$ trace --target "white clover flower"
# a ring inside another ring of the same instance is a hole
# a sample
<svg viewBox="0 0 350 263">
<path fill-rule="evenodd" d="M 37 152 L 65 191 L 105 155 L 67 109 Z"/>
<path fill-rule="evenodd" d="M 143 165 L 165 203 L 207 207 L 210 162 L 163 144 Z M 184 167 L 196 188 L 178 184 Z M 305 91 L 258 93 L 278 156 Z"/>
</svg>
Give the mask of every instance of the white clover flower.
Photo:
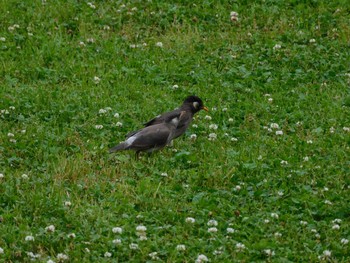
<svg viewBox="0 0 350 263">
<path fill-rule="evenodd" d="M 95 9 L 96 9 L 96 7 L 93 3 L 89 2 L 87 4 L 90 8 Z"/>
<path fill-rule="evenodd" d="M 218 129 L 218 125 L 216 124 L 211 124 L 210 126 L 209 124 L 209 129 L 217 130 Z"/>
<path fill-rule="evenodd" d="M 117 122 L 116 125 L 116 127 L 122 127 L 123 125 L 123 123 L 121 122 Z"/>
<path fill-rule="evenodd" d="M 329 188 L 328 187 L 324 187 L 323 190 L 325 191 L 329 191 Z"/>
<path fill-rule="evenodd" d="M 55 230 L 55 226 L 54 225 L 50 225 L 48 226 L 44 229 L 48 232 L 54 232 Z"/>
<path fill-rule="evenodd" d="M 69 233 L 67 236 L 67 237 L 72 239 L 76 238 L 76 237 L 75 233 Z"/>
<path fill-rule="evenodd" d="M 42 256 L 39 254 L 35 254 L 32 252 L 27 252 L 27 256 L 31 258 L 33 259 L 31 260 L 37 259 L 35 258 L 39 258 Z"/>
<path fill-rule="evenodd" d="M 172 90 L 173 88 L 174 90 L 179 88 L 179 86 L 175 84 L 175 85 L 172 86 Z"/>
<path fill-rule="evenodd" d="M 150 257 L 154 260 L 160 259 L 159 258 L 157 255 L 159 254 L 156 252 L 151 252 L 150 254 L 149 252 L 149 257 Z"/>
<path fill-rule="evenodd" d="M 30 235 L 25 237 L 25 241 L 34 241 L 35 240 L 33 236 Z"/>
<path fill-rule="evenodd" d="M 27 174 L 23 174 L 21 175 L 22 179 L 27 180 L 29 178 Z"/>
<path fill-rule="evenodd" d="M 311 39 L 310 38 L 309 43 L 315 43 L 317 41 L 315 39 Z"/>
<path fill-rule="evenodd" d="M 4 37 L 0 37 L 0 41 L 3 42 L 7 41 L 6 40 L 6 38 Z"/>
<path fill-rule="evenodd" d="M 337 219 L 332 220 L 332 223 L 335 224 L 339 224 L 343 221 L 342 220 L 337 218 Z"/>
<path fill-rule="evenodd" d="M 209 261 L 207 257 L 204 255 L 202 254 L 198 256 L 195 262 L 195 263 L 199 263 L 208 262 Z"/>
<path fill-rule="evenodd" d="M 231 139 L 232 142 L 237 142 L 239 140 L 237 138 L 233 137 Z"/>
<path fill-rule="evenodd" d="M 186 246 L 182 244 L 180 244 L 176 246 L 176 250 L 179 251 L 185 251 L 186 250 Z"/>
<path fill-rule="evenodd" d="M 97 130 L 103 129 L 103 125 L 95 125 L 95 129 L 99 129 Z"/>
<path fill-rule="evenodd" d="M 82 41 L 80 41 L 79 44 L 80 47 L 85 47 L 87 45 Z"/>
<path fill-rule="evenodd" d="M 146 241 L 148 239 L 146 235 L 140 235 L 139 238 L 140 241 Z"/>
<path fill-rule="evenodd" d="M 266 255 L 270 257 L 275 255 L 275 252 L 273 250 L 269 249 L 265 249 L 264 252 Z"/>
<path fill-rule="evenodd" d="M 236 191 L 240 191 L 241 190 L 241 186 L 240 185 L 236 185 L 234 189 Z"/>
<path fill-rule="evenodd" d="M 147 228 L 145 226 L 141 225 L 140 225 L 136 227 L 136 231 L 139 232 L 146 232 L 147 230 Z"/>
<path fill-rule="evenodd" d="M 344 238 L 342 238 L 340 242 L 341 242 L 341 244 L 345 245 L 349 243 L 349 240 Z"/>
<path fill-rule="evenodd" d="M 8 140 L 12 143 L 15 143 L 18 142 L 14 139 L 13 139 Z"/>
<path fill-rule="evenodd" d="M 236 232 L 236 230 L 232 228 L 227 228 L 226 230 L 228 234 L 232 234 Z"/>
<path fill-rule="evenodd" d="M 276 123 L 271 123 L 270 126 L 270 128 L 275 129 L 279 129 L 279 125 Z"/>
<path fill-rule="evenodd" d="M 283 196 L 284 194 L 285 193 L 281 190 L 276 193 L 280 196 Z"/>
<path fill-rule="evenodd" d="M 208 137 L 210 138 L 207 138 L 211 141 L 218 139 L 217 138 L 217 134 L 215 133 L 210 133 Z"/>
<path fill-rule="evenodd" d="M 9 137 L 13 137 L 16 136 L 12 133 L 8 133 L 7 136 Z"/>
<path fill-rule="evenodd" d="M 129 248 L 133 250 L 137 250 L 139 248 L 137 244 L 135 243 L 131 243 L 129 246 Z"/>
<path fill-rule="evenodd" d="M 271 221 L 269 219 L 265 219 L 264 222 L 266 224 L 267 224 Z"/>
<path fill-rule="evenodd" d="M 307 140 L 307 144 L 312 144 L 314 142 L 311 140 Z"/>
<path fill-rule="evenodd" d="M 280 216 L 276 213 L 271 213 L 271 217 L 274 218 L 278 219 L 279 217 Z"/>
<path fill-rule="evenodd" d="M 235 245 L 237 251 L 242 251 L 246 248 L 245 245 L 241 243 L 237 243 L 236 246 Z"/>
<path fill-rule="evenodd" d="M 107 251 L 107 252 L 104 253 L 104 257 L 109 258 L 113 255 L 111 253 Z"/>
<path fill-rule="evenodd" d="M 119 118 L 120 117 L 119 113 L 115 113 L 114 116 L 114 118 Z"/>
<path fill-rule="evenodd" d="M 70 207 L 72 205 L 70 201 L 65 201 L 64 204 L 65 206 Z"/>
<path fill-rule="evenodd" d="M 209 220 L 207 223 L 208 226 L 217 226 L 218 224 L 219 223 L 215 220 Z"/>
<path fill-rule="evenodd" d="M 237 22 L 239 20 L 238 16 L 230 16 L 230 20 L 233 22 Z"/>
<path fill-rule="evenodd" d="M 324 202 L 325 204 L 332 205 L 333 203 L 329 200 L 325 200 Z"/>
<path fill-rule="evenodd" d="M 308 162 L 310 158 L 307 156 L 306 155 L 303 159 L 304 162 Z"/>
<path fill-rule="evenodd" d="M 104 114 L 108 111 L 105 109 L 100 109 L 99 112 L 99 114 Z"/>
<path fill-rule="evenodd" d="M 95 76 L 94 77 L 93 79 L 95 84 L 98 84 L 101 80 L 99 77 Z"/>
<path fill-rule="evenodd" d="M 268 102 L 271 103 L 273 102 L 273 98 L 268 98 Z"/>
<path fill-rule="evenodd" d="M 113 229 L 112 227 L 112 232 L 116 234 L 122 234 L 123 230 L 121 227 L 114 227 Z"/>
<path fill-rule="evenodd" d="M 301 220 L 300 223 L 300 225 L 305 226 L 309 223 L 308 222 Z"/>
<path fill-rule="evenodd" d="M 118 245 L 122 243 L 122 240 L 120 239 L 114 239 L 112 242 L 113 244 Z"/>
<path fill-rule="evenodd" d="M 50 259 L 45 263 L 54 263 L 56 262 Z"/>
<path fill-rule="evenodd" d="M 158 47 L 162 48 L 163 47 L 163 43 L 161 42 L 157 42 L 155 45 Z"/>
<path fill-rule="evenodd" d="M 212 120 L 212 117 L 208 115 L 207 115 L 203 118 L 206 120 Z"/>
<path fill-rule="evenodd" d="M 62 253 L 58 253 L 60 254 L 57 254 L 56 258 L 60 261 L 64 261 L 69 259 L 70 258 L 66 255 Z"/>
<path fill-rule="evenodd" d="M 162 174 L 161 172 L 161 176 L 166 177 L 169 175 L 165 172 L 163 172 Z"/>
<path fill-rule="evenodd" d="M 275 232 L 274 235 L 277 239 L 278 238 L 282 236 L 282 234 L 278 232 Z"/>
<path fill-rule="evenodd" d="M 238 17 L 238 13 L 234 11 L 231 11 L 230 14 L 231 17 Z"/>
<path fill-rule="evenodd" d="M 321 239 L 319 238 L 321 237 L 319 233 L 316 233 L 315 236 L 317 239 Z"/>
<path fill-rule="evenodd" d="M 232 122 L 231 123 L 235 120 L 233 118 L 229 118 L 228 121 L 228 122 Z"/>
<path fill-rule="evenodd" d="M 1 246 L 0 248 L 0 254 L 3 254 L 4 252 L 4 250 Z"/>
<path fill-rule="evenodd" d="M 190 137 L 191 140 L 196 140 L 197 139 L 197 135 L 195 134 L 191 134 Z"/>
<path fill-rule="evenodd" d="M 348 132 L 350 132 L 350 127 L 343 127 L 343 131 Z"/>
<path fill-rule="evenodd" d="M 330 257 L 331 257 L 331 252 L 332 251 L 327 250 L 323 251 L 323 256 L 327 258 Z"/>
<path fill-rule="evenodd" d="M 330 130 L 330 133 L 334 133 L 335 132 L 335 128 L 333 127 L 332 127 L 328 130 Z"/>
<path fill-rule="evenodd" d="M 317 231 L 318 230 L 314 229 L 309 230 L 313 233 L 317 233 Z"/>
<path fill-rule="evenodd" d="M 274 45 L 273 50 L 276 50 L 281 49 L 281 45 L 279 44 L 275 44 L 275 47 Z"/>
<path fill-rule="evenodd" d="M 86 39 L 87 43 L 94 43 L 95 42 L 94 38 L 88 38 Z"/>
<path fill-rule="evenodd" d="M 278 130 L 278 132 L 277 130 L 275 134 L 278 135 L 283 135 L 283 131 L 282 130 Z"/>
<path fill-rule="evenodd" d="M 218 255 L 222 254 L 222 251 L 220 250 L 214 250 L 213 253 L 213 255 Z"/>
<path fill-rule="evenodd" d="M 130 44 L 129 47 L 133 49 L 136 48 L 136 44 Z"/>
<path fill-rule="evenodd" d="M 198 125 L 197 124 L 193 124 L 192 127 L 194 128 L 198 128 Z"/>
<path fill-rule="evenodd" d="M 0 179 L 4 178 L 4 174 L 0 173 Z"/>
<path fill-rule="evenodd" d="M 228 110 L 225 106 L 222 110 L 224 112 L 226 112 Z"/>
<path fill-rule="evenodd" d="M 25 128 L 24 130 L 21 130 L 22 135 L 23 134 L 27 133 L 26 132 Z"/>
<path fill-rule="evenodd" d="M 208 232 L 211 233 L 215 233 L 219 230 L 215 227 L 210 227 L 212 228 L 208 228 Z"/>
<path fill-rule="evenodd" d="M 191 224 L 195 223 L 196 220 L 195 219 L 191 217 L 187 217 L 185 220 L 186 223 L 193 223 Z"/>
<path fill-rule="evenodd" d="M 335 223 L 332 227 L 333 230 L 339 230 L 340 229 L 340 225 L 336 224 Z"/>
<path fill-rule="evenodd" d="M 105 25 L 104 24 L 103 29 L 107 31 L 110 30 L 110 26 L 109 25 Z"/>
</svg>

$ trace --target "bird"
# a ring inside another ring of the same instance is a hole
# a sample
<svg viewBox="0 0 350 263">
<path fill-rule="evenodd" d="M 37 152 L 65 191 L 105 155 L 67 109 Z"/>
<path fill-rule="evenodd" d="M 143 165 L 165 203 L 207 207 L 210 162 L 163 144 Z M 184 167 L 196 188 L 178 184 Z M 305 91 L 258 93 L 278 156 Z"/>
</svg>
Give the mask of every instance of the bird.
<svg viewBox="0 0 350 263">
<path fill-rule="evenodd" d="M 209 111 L 207 107 L 204 105 L 202 100 L 197 96 L 192 95 L 185 98 L 181 106 L 173 111 L 167 112 L 157 116 L 144 124 L 145 127 L 148 127 L 162 123 L 169 118 L 173 118 L 177 117 L 178 118 L 182 112 L 184 112 L 182 117 L 176 128 L 175 132 L 173 136 L 173 140 L 184 134 L 188 127 L 192 121 L 194 114 L 202 110 Z M 137 133 L 139 130 L 131 132 L 126 136 L 129 137 L 133 135 Z"/>
<path fill-rule="evenodd" d="M 141 129 L 127 137 L 127 139 L 119 144 L 109 149 L 110 154 L 111 153 L 124 150 L 136 150 L 136 158 L 141 151 L 151 152 L 162 149 L 168 144 L 169 144 L 174 137 L 175 130 L 186 114 L 185 115 L 185 111 L 181 111 L 178 117 L 173 115 L 165 117 L 163 123 L 158 123 L 154 125 L 148 126 L 142 129 Z"/>
</svg>

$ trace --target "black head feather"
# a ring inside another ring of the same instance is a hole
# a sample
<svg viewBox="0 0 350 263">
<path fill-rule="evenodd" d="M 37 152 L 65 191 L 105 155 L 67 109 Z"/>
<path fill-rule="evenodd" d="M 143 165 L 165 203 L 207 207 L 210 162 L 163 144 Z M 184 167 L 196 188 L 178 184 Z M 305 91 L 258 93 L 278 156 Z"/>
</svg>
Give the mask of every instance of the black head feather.
<svg viewBox="0 0 350 263">
<path fill-rule="evenodd" d="M 195 113 L 203 109 L 207 110 L 207 108 L 203 105 L 203 101 L 197 96 L 191 95 L 193 96 L 189 96 L 184 100 L 183 105 L 185 107 L 186 107 L 190 106 L 192 112 Z"/>
</svg>

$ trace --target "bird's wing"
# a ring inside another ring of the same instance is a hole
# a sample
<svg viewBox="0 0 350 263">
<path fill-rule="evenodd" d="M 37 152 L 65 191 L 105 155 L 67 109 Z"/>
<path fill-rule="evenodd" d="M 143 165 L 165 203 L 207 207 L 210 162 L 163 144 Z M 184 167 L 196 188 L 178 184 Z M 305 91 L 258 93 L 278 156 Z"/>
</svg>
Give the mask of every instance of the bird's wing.
<svg viewBox="0 0 350 263">
<path fill-rule="evenodd" d="M 181 109 L 180 108 L 169 112 L 164 113 L 143 124 L 145 128 L 153 125 L 164 123 L 166 120 L 176 118 L 174 117 L 179 117 L 181 113 Z M 129 138 L 134 135 L 140 132 L 143 129 L 139 129 L 128 133 L 125 138 Z"/>
<path fill-rule="evenodd" d="M 145 128 L 146 127 L 157 124 L 165 122 L 165 120 L 170 119 L 172 119 L 176 117 L 179 117 L 181 113 L 181 108 L 180 110 L 179 108 L 172 111 L 164 113 L 160 115 L 145 123 L 144 124 Z"/>
<path fill-rule="evenodd" d="M 143 129 L 137 133 L 132 136 L 136 137 L 136 138 L 128 148 L 130 149 L 141 150 L 145 150 L 150 149 L 156 147 L 162 147 L 166 145 L 170 134 L 171 130 L 168 125 L 163 123 L 164 124 L 158 124 L 147 127 Z"/>
</svg>

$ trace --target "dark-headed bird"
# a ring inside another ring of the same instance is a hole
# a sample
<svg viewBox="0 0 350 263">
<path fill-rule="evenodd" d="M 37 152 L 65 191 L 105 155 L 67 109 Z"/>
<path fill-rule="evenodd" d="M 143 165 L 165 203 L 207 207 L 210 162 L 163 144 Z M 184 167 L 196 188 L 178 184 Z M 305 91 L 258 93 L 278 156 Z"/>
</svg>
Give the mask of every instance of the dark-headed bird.
<svg viewBox="0 0 350 263">
<path fill-rule="evenodd" d="M 176 129 L 186 115 L 183 110 L 178 116 L 166 116 L 162 122 L 154 125 L 148 126 L 138 131 L 133 133 L 123 142 L 114 147 L 109 150 L 110 153 L 123 150 L 136 150 L 136 157 L 142 151 L 151 152 L 162 149 L 168 144 L 169 144 L 174 137 Z"/>
<path fill-rule="evenodd" d="M 143 124 L 147 127 L 164 123 L 167 119 L 178 118 L 182 112 L 184 112 L 182 117 L 178 124 L 172 139 L 174 139 L 178 137 L 185 133 L 186 130 L 192 121 L 194 114 L 201 110 L 208 111 L 208 108 L 204 106 L 202 101 L 199 97 L 195 96 L 188 96 L 180 107 L 172 111 L 161 114 L 149 121 Z M 129 133 L 127 136 L 129 137 L 139 132 L 140 130 Z"/>
</svg>

